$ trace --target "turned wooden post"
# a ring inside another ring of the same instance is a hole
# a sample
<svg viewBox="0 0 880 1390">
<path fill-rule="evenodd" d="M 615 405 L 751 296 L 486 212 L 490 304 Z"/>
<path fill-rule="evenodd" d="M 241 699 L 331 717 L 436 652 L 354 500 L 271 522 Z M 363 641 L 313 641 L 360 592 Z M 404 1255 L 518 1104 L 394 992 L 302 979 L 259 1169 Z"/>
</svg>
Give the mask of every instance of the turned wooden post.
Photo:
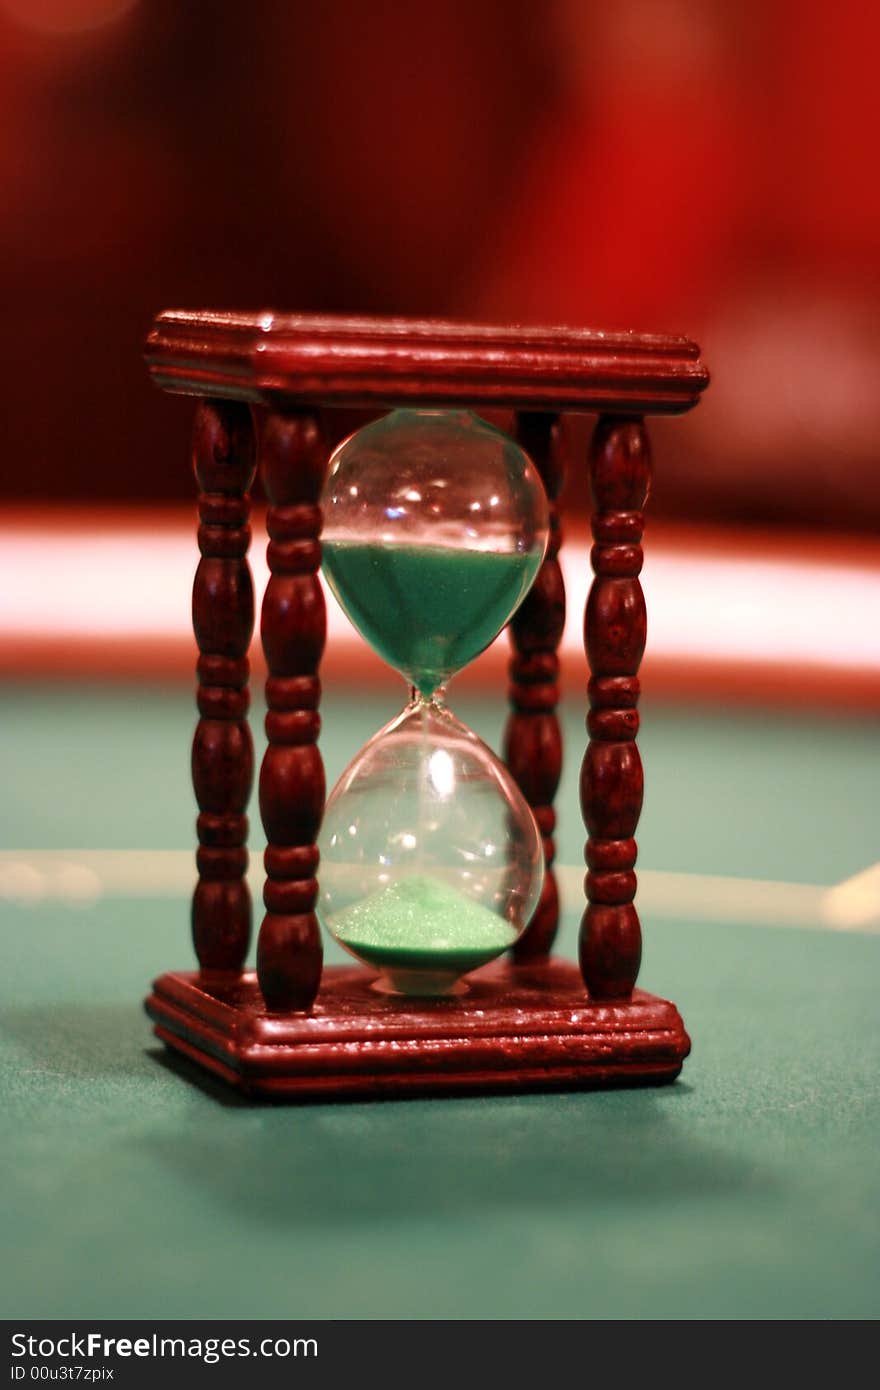
<svg viewBox="0 0 880 1390">
<path fill-rule="evenodd" d="M 562 769 L 562 737 L 556 712 L 559 696 L 559 659 L 557 653 L 565 625 L 565 589 L 558 557 L 562 537 L 557 501 L 564 479 L 564 437 L 562 419 L 554 413 L 517 412 L 515 436 L 537 467 L 549 497 L 550 533 L 547 554 L 531 590 L 509 625 L 514 652 L 510 661 L 509 699 L 511 708 L 504 735 L 504 759 L 533 811 L 543 838 L 546 870 L 540 902 L 528 928 L 512 950 L 516 960 L 534 960 L 548 955 L 558 928 L 559 904 L 557 885 L 552 866 L 555 855 L 554 833 L 556 818 L 553 804 Z"/>
<path fill-rule="evenodd" d="M 322 943 L 316 914 L 318 853 L 316 842 L 325 803 L 325 775 L 317 740 L 320 730 L 318 670 L 326 639 L 325 599 L 319 578 L 321 514 L 318 504 L 328 455 L 317 416 L 309 410 L 269 413 L 261 439 L 261 475 L 269 506 L 267 517 L 269 580 L 262 605 L 261 634 L 268 669 L 266 731 L 268 743 L 259 778 L 260 811 L 268 843 L 265 853 L 264 916 L 258 939 L 257 968 L 260 989 L 270 1010 L 309 1009 L 318 991 L 322 966 Z"/>
<path fill-rule="evenodd" d="M 194 472 L 200 489 L 198 500 L 200 562 L 195 576 L 192 599 L 192 620 L 199 651 L 197 700 L 200 717 L 192 744 L 192 778 L 199 811 L 197 865 L 199 876 L 192 903 L 192 936 L 201 969 L 240 971 L 248 949 L 251 926 L 251 901 L 245 877 L 248 862 L 246 809 L 253 780 L 253 747 L 247 718 L 249 665 L 247 655 L 254 625 L 254 601 L 251 575 L 246 555 L 250 539 L 248 494 L 255 472 L 254 438 L 249 408 L 237 403 L 210 400 L 201 402 L 195 416 L 192 451 Z"/>
<path fill-rule="evenodd" d="M 635 905 L 637 845 L 634 838 L 643 800 L 643 770 L 635 739 L 638 731 L 639 668 L 646 642 L 646 606 L 638 576 L 642 566 L 643 510 L 650 488 L 651 464 L 648 439 L 642 420 L 601 417 L 591 443 L 590 467 L 594 503 L 592 565 L 595 573 L 586 608 L 584 639 L 590 669 L 588 731 L 590 739 L 582 766 L 580 788 L 581 806 L 588 837 L 586 848 L 588 904 L 581 923 L 579 953 L 582 975 L 591 997 L 598 999 L 627 998 L 635 985 L 641 958 L 641 929 Z"/>
</svg>

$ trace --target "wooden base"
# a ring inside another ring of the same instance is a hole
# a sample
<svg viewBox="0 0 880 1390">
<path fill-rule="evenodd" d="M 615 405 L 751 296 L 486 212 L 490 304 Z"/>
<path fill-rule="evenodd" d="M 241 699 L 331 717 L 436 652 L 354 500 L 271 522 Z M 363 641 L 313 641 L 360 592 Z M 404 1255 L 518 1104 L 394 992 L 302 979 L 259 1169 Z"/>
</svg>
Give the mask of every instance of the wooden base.
<svg viewBox="0 0 880 1390">
<path fill-rule="evenodd" d="M 183 972 L 161 975 L 145 1005 L 158 1037 L 168 1046 L 248 1095 L 282 1100 L 355 1098 L 593 1087 L 673 1081 L 691 1045 L 675 1005 L 639 990 L 626 1003 L 598 1004 L 586 1000 L 578 966 L 554 959 L 534 967 L 495 963 L 470 977 L 468 994 L 453 999 L 421 1000 L 383 996 L 372 989 L 373 973 L 360 967 L 326 967 L 316 1004 L 309 1014 L 272 1014 L 266 1011 L 253 972 L 236 977 Z"/>
</svg>

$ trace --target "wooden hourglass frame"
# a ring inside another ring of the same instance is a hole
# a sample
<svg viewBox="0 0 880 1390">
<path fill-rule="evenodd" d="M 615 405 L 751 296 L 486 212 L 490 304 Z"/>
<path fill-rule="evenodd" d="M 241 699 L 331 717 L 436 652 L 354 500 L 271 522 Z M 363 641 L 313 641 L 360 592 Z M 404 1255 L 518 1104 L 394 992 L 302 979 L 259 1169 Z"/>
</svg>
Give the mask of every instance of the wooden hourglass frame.
<svg viewBox="0 0 880 1390">
<path fill-rule="evenodd" d="M 200 717 L 192 747 L 192 773 L 199 814 L 192 925 L 199 970 L 161 975 L 145 1005 L 159 1037 L 174 1050 L 246 1093 L 281 1099 L 445 1093 L 663 1082 L 677 1077 L 690 1044 L 676 1006 L 635 987 L 642 949 L 634 867 L 644 779 L 637 746 L 639 669 L 646 641 L 646 614 L 641 585 L 643 515 L 652 469 L 644 416 L 682 413 L 695 405 L 709 378 L 696 345 L 684 338 L 375 318 L 171 311 L 157 317 L 145 351 L 152 378 L 164 390 L 199 397 L 193 439 L 201 556 L 193 591 Z M 324 769 L 318 745 L 321 660 L 326 637 L 318 504 L 328 456 L 318 411 L 351 405 L 383 410 L 403 405 L 514 409 L 517 439 L 538 467 L 551 504 L 551 543 L 532 590 L 511 622 L 510 705 L 503 755 L 539 822 L 548 870 L 538 911 L 511 956 L 472 975 L 465 996 L 439 999 L 394 998 L 371 990 L 374 973 L 360 965 L 323 967 L 316 912 L 319 867 L 316 843 L 325 799 Z M 588 742 L 581 769 L 580 800 L 586 831 L 586 904 L 579 937 L 579 965 L 551 956 L 560 911 L 552 867 L 562 744 L 557 716 L 559 657 L 565 611 L 558 504 L 563 472 L 560 416 L 567 411 L 599 414 L 590 449 L 594 577 L 583 622 L 589 673 Z M 251 933 L 246 808 L 253 779 L 253 748 L 247 717 L 253 594 L 248 564 L 250 489 L 258 468 L 266 496 L 270 579 L 262 605 L 261 634 L 266 661 L 267 746 L 259 777 L 259 807 L 266 835 L 264 903 L 255 974 L 243 969 Z M 252 407 L 264 409 L 257 460 Z"/>
</svg>

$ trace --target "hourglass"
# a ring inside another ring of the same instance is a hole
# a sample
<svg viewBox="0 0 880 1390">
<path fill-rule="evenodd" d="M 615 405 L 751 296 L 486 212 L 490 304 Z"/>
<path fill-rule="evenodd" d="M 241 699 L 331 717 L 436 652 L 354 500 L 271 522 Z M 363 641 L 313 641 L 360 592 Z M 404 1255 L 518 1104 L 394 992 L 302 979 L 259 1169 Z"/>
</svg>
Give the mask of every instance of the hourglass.
<svg viewBox="0 0 880 1390">
<path fill-rule="evenodd" d="M 681 413 L 695 405 L 709 378 L 693 342 L 672 337 L 394 319 L 170 311 L 157 318 L 146 347 L 152 377 L 165 390 L 200 397 L 192 443 L 201 522 L 192 612 L 198 648 L 198 721 L 191 751 L 198 843 L 191 923 L 199 970 L 168 972 L 156 980 L 146 1005 L 157 1035 L 172 1051 L 247 1094 L 283 1099 L 386 1096 L 661 1082 L 676 1078 L 690 1045 L 675 1005 L 635 987 L 642 947 L 634 870 L 643 773 L 637 747 L 639 671 L 645 640 L 641 537 L 651 466 L 644 416 Z M 589 709 L 579 788 L 587 870 L 579 915 L 578 961 L 551 952 L 560 910 L 553 858 L 562 745 L 557 706 L 564 617 L 559 518 L 561 415 L 597 412 L 588 464 L 593 494 L 593 584 L 583 617 Z M 362 637 L 408 684 L 404 709 L 364 745 L 327 797 L 321 751 L 335 737 L 332 721 L 320 728 L 321 676 L 332 677 L 321 574 Z M 266 842 L 255 972 L 244 968 L 252 932 L 246 839 L 254 753 L 247 716 L 253 594 L 248 563 L 250 489 L 257 467 L 267 497 L 268 573 L 260 624 L 266 667 L 266 744 L 259 775 L 259 806 Z M 445 687 L 508 623 L 512 640 L 504 764 L 456 717 Z M 327 456 L 322 416 L 346 407 L 367 408 L 375 418 Z M 323 965 L 322 939 L 330 933 L 350 962 Z M 482 418 L 493 410 L 513 412 L 512 431 L 501 433 Z"/>
<path fill-rule="evenodd" d="M 318 918 L 353 956 L 380 971 L 380 989 L 429 997 L 463 990 L 459 978 L 510 949 L 525 928 L 539 899 L 543 877 L 542 842 L 532 812 L 508 770 L 446 704 L 445 686 L 453 675 L 489 645 L 523 600 L 543 560 L 548 538 L 548 504 L 539 475 L 521 447 L 470 413 L 399 409 L 360 431 L 336 449 L 324 494 L 323 573 L 341 606 L 365 639 L 406 679 L 412 696 L 402 713 L 372 738 L 343 774 L 327 803 L 319 845 L 321 860 Z"/>
</svg>

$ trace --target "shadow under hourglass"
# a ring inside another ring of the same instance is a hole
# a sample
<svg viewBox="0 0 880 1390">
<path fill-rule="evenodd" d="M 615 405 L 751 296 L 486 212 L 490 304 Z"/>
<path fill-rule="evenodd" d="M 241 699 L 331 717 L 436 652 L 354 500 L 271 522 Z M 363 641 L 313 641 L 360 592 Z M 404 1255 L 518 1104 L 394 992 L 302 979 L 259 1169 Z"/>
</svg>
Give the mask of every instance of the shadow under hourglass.
<svg viewBox="0 0 880 1390">
<path fill-rule="evenodd" d="M 661 1090 L 565 1091 L 427 1100 L 313 1101 L 288 1107 L 249 1099 L 164 1047 L 143 1050 L 130 1006 L 70 1007 L 51 1011 L 29 1007 L 6 1012 L 4 1033 L 55 1079 L 66 1106 L 69 1080 L 84 1086 L 118 1079 L 127 1098 L 150 1064 L 203 1095 L 167 1121 L 154 1106 L 119 1142 L 153 1158 L 194 1198 L 207 1193 L 217 1208 L 262 1225 L 295 1228 L 375 1222 L 378 1211 L 387 1223 L 507 1209 L 588 1211 L 610 1203 L 664 1203 L 686 1198 L 773 1194 L 775 1183 L 767 1171 L 702 1141 L 687 1118 L 691 1088 L 680 1082 Z"/>
<path fill-rule="evenodd" d="M 202 1193 L 207 1189 L 222 1210 L 243 1212 L 257 1222 L 293 1228 L 375 1222 L 378 1211 L 384 1222 L 482 1213 L 500 1209 L 591 1209 L 612 1202 L 646 1202 L 771 1192 L 774 1180 L 754 1167 L 697 1141 L 677 1117 L 688 1090 L 678 1086 L 673 1093 L 639 1092 L 568 1093 L 469 1099 L 317 1105 L 287 1109 L 264 1107 L 250 1115 L 245 1136 L 239 1121 L 203 1122 L 146 1138 L 147 1147 L 185 1183 Z"/>
</svg>

